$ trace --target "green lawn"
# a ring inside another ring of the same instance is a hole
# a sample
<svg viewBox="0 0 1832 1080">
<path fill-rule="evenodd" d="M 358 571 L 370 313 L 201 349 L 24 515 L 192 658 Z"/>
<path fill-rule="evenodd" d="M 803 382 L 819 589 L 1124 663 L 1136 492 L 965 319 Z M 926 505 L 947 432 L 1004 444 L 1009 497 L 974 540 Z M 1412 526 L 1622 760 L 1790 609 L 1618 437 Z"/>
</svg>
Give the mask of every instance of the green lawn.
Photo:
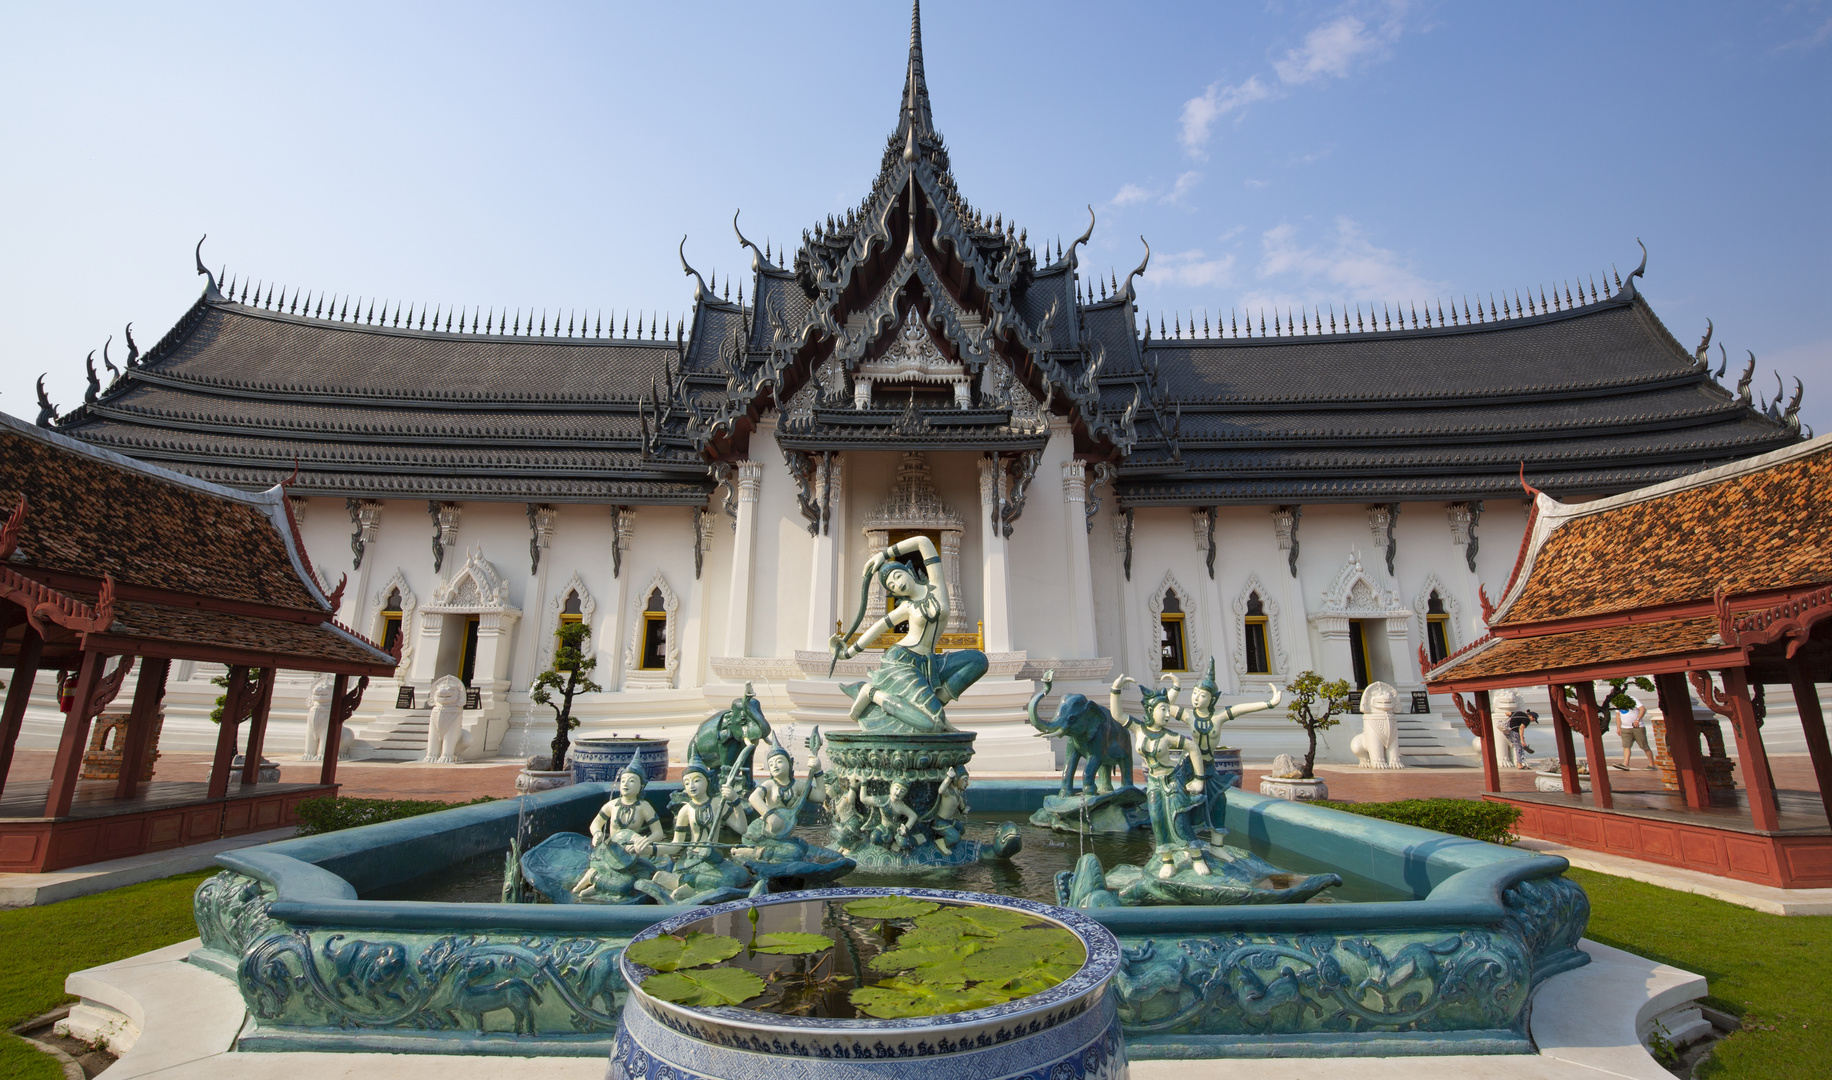
<svg viewBox="0 0 1832 1080">
<path fill-rule="evenodd" d="M 1810 1080 L 1832 1072 L 1832 917 L 1770 915 L 1705 897 L 1671 891 L 1636 881 L 1574 869 L 1568 875 L 1583 886 L 1593 902 L 1588 938 L 1706 976 L 1712 993 L 1705 1002 L 1741 1018 L 1744 1029 L 1726 1038 L 1696 1075 L 1727 1080 Z"/>
<path fill-rule="evenodd" d="M 1825 1076 L 1832 1057 L 1832 980 L 1826 973 L 1832 957 L 1832 917 L 1776 917 L 1702 897 L 1581 870 L 1569 872 L 1591 895 L 1589 938 L 1705 975 L 1713 992 L 1707 1003 L 1742 1017 L 1745 1029 L 1725 1039 L 1698 1075 L 1725 1080 L 1801 1080 Z M 67 973 L 195 937 L 190 895 L 207 870 L 41 907 L 0 912 L 0 1027 L 44 1013 L 66 1000 L 62 987 Z M 0 1036 L 0 1076 L 50 1080 L 62 1078 L 54 1062 L 11 1035 Z"/>
<path fill-rule="evenodd" d="M 39 907 L 0 911 L 0 1022 L 0 1031 L 51 1010 L 69 999 L 62 989 L 66 974 L 196 937 L 190 897 L 199 883 L 215 871 L 199 871 Z M 62 1070 L 54 1060 L 8 1032 L 0 1035 L 0 1076 L 31 1080 L 62 1080 Z"/>
</svg>

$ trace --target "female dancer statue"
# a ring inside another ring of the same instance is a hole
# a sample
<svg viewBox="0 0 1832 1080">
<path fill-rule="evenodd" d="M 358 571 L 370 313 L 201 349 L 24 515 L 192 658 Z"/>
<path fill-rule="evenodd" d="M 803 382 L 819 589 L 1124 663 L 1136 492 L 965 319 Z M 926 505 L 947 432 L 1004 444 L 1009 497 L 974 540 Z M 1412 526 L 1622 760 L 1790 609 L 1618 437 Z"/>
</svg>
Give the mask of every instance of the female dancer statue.
<svg viewBox="0 0 1832 1080">
<path fill-rule="evenodd" d="M 1140 686 L 1144 717 L 1126 716 L 1120 692 L 1125 685 L 1137 681 L 1122 674 L 1110 687 L 1110 708 L 1115 720 L 1131 730 L 1136 756 L 1145 767 L 1147 800 L 1160 879 L 1173 876 L 1179 856 L 1189 859 L 1189 868 L 1198 875 L 1211 874 L 1204 849 L 1188 819 L 1195 808 L 1203 806 L 1207 769 L 1199 744 L 1193 739 L 1167 728 L 1175 707 L 1163 692 Z M 1190 780 L 1182 782 L 1184 756 L 1188 756 Z"/>
<path fill-rule="evenodd" d="M 850 717 L 868 732 L 919 734 L 955 731 L 946 722 L 944 708 L 987 672 L 987 658 L 981 650 L 963 649 L 936 657 L 936 645 L 948 618 L 948 589 L 942 573 L 940 556 L 931 539 L 919 535 L 899 542 L 872 556 L 865 565 L 858 611 L 850 629 L 829 639 L 834 661 L 855 656 L 897 624 L 908 622 L 908 634 L 886 651 L 882 661 L 865 683 L 844 685 L 842 689 L 854 698 Z M 847 639 L 863 620 L 873 574 L 878 576 L 888 595 L 898 600 L 895 607 L 863 632 L 855 645 L 847 645 Z M 897 558 L 913 552 L 921 555 L 926 582 L 917 579 L 914 568 Z"/>
</svg>

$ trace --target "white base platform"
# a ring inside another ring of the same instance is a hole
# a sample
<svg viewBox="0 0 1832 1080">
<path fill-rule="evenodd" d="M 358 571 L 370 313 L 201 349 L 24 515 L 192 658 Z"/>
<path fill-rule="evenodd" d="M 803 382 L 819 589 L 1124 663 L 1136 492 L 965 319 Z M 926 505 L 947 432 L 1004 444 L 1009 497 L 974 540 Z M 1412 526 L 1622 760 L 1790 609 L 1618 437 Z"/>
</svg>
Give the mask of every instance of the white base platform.
<svg viewBox="0 0 1832 1080">
<path fill-rule="evenodd" d="M 65 989 L 83 999 L 59 1028 L 79 1038 L 106 1040 L 120 1058 L 106 1073 L 110 1080 L 163 1075 L 212 1080 L 331 1080 L 385 1076 L 397 1080 L 599 1080 L 606 1064 L 597 1058 L 300 1053 L 240 1053 L 230 1050 L 247 1017 L 233 983 L 183 961 L 199 943 L 196 939 L 68 976 Z M 1639 1039 L 1656 1018 L 1676 1013 L 1706 992 L 1705 978 L 1585 940 L 1592 963 L 1548 980 L 1535 995 L 1529 1031 L 1540 1052 L 1536 1055 L 1375 1058 L 1285 1058 L 1275 1064 L 1253 1059 L 1141 1061 L 1130 1065 L 1132 1080 L 1264 1080 L 1275 1072 L 1281 1080 L 1354 1076 L 1361 1080 L 1607 1080 L 1668 1080 L 1669 1076 L 1644 1049 Z"/>
</svg>

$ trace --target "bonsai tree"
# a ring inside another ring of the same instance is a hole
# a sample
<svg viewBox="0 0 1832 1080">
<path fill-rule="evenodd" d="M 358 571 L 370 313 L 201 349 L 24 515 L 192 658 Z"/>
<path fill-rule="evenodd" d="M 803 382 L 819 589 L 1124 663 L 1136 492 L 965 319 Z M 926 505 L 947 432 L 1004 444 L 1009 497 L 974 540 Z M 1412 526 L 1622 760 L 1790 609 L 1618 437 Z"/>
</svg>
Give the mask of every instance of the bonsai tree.
<svg viewBox="0 0 1832 1080">
<path fill-rule="evenodd" d="M 570 743 L 569 732 L 580 723 L 570 714 L 576 694 L 601 692 L 603 688 L 588 676 L 597 663 L 597 658 L 584 656 L 583 645 L 591 631 L 583 622 L 562 624 L 556 635 L 557 643 L 551 665 L 534 680 L 531 701 L 552 708 L 556 716 L 556 734 L 551 746 L 550 768 L 563 769 Z"/>
<path fill-rule="evenodd" d="M 1336 726 L 1340 722 L 1336 717 L 1349 711 L 1350 685 L 1343 679 L 1326 681 L 1315 672 L 1306 670 L 1285 688 L 1292 696 L 1288 711 L 1289 717 L 1306 730 L 1309 740 L 1300 775 L 1302 779 L 1312 779 L 1317 745 L 1317 732 Z"/>
</svg>

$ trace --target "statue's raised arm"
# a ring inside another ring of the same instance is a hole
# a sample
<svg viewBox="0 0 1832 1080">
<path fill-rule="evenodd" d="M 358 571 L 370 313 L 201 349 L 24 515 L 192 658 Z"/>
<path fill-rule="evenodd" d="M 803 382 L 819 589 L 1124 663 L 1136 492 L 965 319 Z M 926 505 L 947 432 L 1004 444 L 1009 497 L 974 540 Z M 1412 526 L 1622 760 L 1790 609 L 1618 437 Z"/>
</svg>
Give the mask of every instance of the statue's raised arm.
<svg viewBox="0 0 1832 1080">
<path fill-rule="evenodd" d="M 955 731 L 946 722 L 945 705 L 955 700 L 987 671 L 987 657 L 979 649 L 959 649 L 940 656 L 938 646 L 948 618 L 947 588 L 939 552 L 932 540 L 919 534 L 892 545 L 867 559 L 859 588 L 859 602 L 851 627 L 829 639 L 833 657 L 830 673 L 839 660 L 856 656 L 894 625 L 907 624 L 907 634 L 888 649 L 865 683 L 844 685 L 842 689 L 854 698 L 849 717 L 869 732 L 918 734 Z M 856 641 L 851 639 L 864 621 L 874 577 L 894 606 L 891 613 L 875 621 Z M 913 553 L 920 557 L 920 565 L 899 558 Z"/>
</svg>

